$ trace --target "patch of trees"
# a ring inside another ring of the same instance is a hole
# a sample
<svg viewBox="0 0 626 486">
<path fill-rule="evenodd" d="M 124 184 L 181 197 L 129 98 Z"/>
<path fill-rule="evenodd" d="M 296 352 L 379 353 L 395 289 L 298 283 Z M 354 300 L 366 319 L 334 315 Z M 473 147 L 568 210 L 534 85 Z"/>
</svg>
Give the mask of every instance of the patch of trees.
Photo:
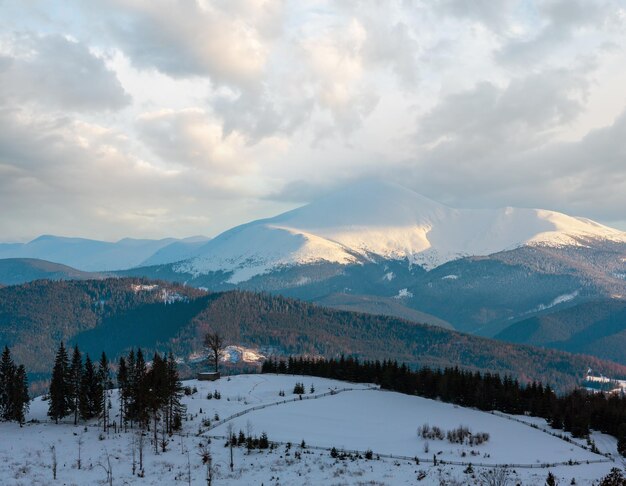
<svg viewBox="0 0 626 486">
<path fill-rule="evenodd" d="M 117 389 L 119 408 L 119 423 L 111 421 L 113 377 L 112 367 L 105 353 L 102 353 L 99 363 L 95 366 L 87 353 L 83 362 L 82 354 L 77 346 L 74 347 L 71 360 L 62 342 L 56 355 L 48 397 L 48 416 L 57 422 L 68 416 L 72 416 L 75 424 L 80 420 L 98 419 L 105 432 L 111 427 L 127 430 L 136 426 L 153 432 L 155 449 L 159 444 L 164 452 L 167 444 L 167 437 L 180 428 L 185 410 L 181 402 L 183 388 L 179 378 L 176 362 L 171 352 L 167 357 L 155 353 L 150 364 L 146 363 L 142 350 L 131 349 L 127 356 L 120 358 L 116 368 Z M 158 438 L 159 424 L 161 429 L 161 439 Z"/>
<path fill-rule="evenodd" d="M 12 359 L 9 348 L 5 347 L 0 360 L 0 420 L 5 421 L 15 421 L 23 425 L 30 400 L 28 392 L 28 382 L 25 367 L 22 365 L 17 366 Z"/>
<path fill-rule="evenodd" d="M 525 414 L 545 418 L 553 427 L 565 430 L 577 437 L 589 436 L 590 428 L 617 437 L 620 453 L 626 456 L 626 397 L 578 390 L 559 396 L 547 385 L 535 382 L 524 386 L 509 376 L 502 377 L 498 374 L 465 371 L 458 368 L 433 369 L 425 367 L 414 371 L 404 364 L 400 365 L 395 361 L 360 361 L 354 357 L 336 359 L 289 358 L 285 360 L 268 359 L 262 364 L 262 372 L 314 376 L 363 383 L 375 383 L 386 389 L 443 401 L 486 411 L 494 410 L 514 414 Z"/>
</svg>

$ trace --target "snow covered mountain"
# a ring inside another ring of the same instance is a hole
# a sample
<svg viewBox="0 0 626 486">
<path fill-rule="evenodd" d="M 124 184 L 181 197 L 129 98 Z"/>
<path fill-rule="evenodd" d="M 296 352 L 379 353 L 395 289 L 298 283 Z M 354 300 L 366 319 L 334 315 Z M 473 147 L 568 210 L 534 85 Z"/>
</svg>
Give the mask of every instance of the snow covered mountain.
<svg viewBox="0 0 626 486">
<path fill-rule="evenodd" d="M 125 238 L 116 242 L 101 241 L 81 238 L 74 238 L 45 235 L 37 238 L 27 243 L 0 244 L 0 259 L 17 258 L 34 258 L 70 266 L 81 271 L 105 271 L 126 269 L 145 264 L 166 263 L 178 261 L 193 256 L 196 248 L 209 240 L 204 237 L 195 237 L 182 239 L 168 238 L 158 240 Z"/>
<path fill-rule="evenodd" d="M 626 243 L 626 233 L 613 229 L 590 220 L 541 209 L 504 208 L 498 209 L 455 209 L 429 199 L 399 185 L 383 182 L 367 182 L 354 185 L 307 205 L 271 218 L 256 221 L 236 227 L 221 234 L 198 249 L 196 257 L 175 266 L 175 271 L 196 275 L 218 272 L 230 273 L 229 283 L 237 284 L 277 269 L 314 263 L 355 264 L 380 260 L 404 260 L 429 270 L 456 259 L 468 256 L 488 255 L 529 245 L 561 247 L 566 246 L 586 246 L 594 241 Z"/>
</svg>

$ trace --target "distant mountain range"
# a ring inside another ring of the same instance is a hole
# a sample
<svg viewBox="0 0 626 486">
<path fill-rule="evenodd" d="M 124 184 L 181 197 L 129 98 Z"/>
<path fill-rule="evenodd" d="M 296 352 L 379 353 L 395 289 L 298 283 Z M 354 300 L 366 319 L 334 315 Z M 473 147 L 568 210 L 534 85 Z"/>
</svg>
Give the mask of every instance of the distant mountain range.
<svg viewBox="0 0 626 486">
<path fill-rule="evenodd" d="M 626 377 L 626 366 L 591 357 L 492 340 L 460 333 L 438 327 L 421 325 L 398 318 L 334 310 L 278 296 L 245 292 L 210 293 L 187 286 L 165 282 L 117 278 L 79 281 L 40 281 L 0 288 L 0 347 L 10 346 L 17 361 L 25 364 L 34 377 L 44 378 L 49 371 L 59 342 L 75 343 L 95 358 L 103 350 L 113 359 L 133 346 L 142 346 L 149 355 L 153 350 L 172 351 L 185 362 L 190 362 L 203 354 L 202 337 L 208 329 L 222 333 L 228 344 L 260 349 L 264 355 L 306 354 L 316 356 L 336 357 L 343 354 L 372 359 L 396 359 L 407 364 L 437 367 L 455 366 L 512 375 L 524 381 L 541 380 L 563 389 L 579 384 L 589 366 L 608 376 Z"/>
<path fill-rule="evenodd" d="M 195 250 L 207 242 L 208 238 L 200 236 L 182 239 L 168 238 L 157 240 L 125 238 L 116 242 L 110 242 L 79 238 L 73 238 L 45 235 L 37 238 L 27 243 L 0 243 L 0 259 L 19 258 L 39 259 L 69 266 L 79 270 L 93 272 L 119 270 L 126 269 L 142 265 L 150 265 L 174 262 L 195 256 Z"/>
<path fill-rule="evenodd" d="M 543 341 L 524 337 L 519 323 L 581 305 L 577 321 L 589 323 L 593 316 L 583 317 L 593 302 L 622 302 L 626 297 L 626 233 L 589 220 L 541 209 L 453 209 L 400 186 L 382 182 L 365 182 L 345 188 L 300 208 L 266 219 L 250 222 L 227 231 L 210 240 L 203 238 L 180 240 L 124 240 L 108 243 L 45 236 L 23 246 L 0 245 L 0 255 L 40 258 L 98 274 L 81 275 L 72 269 L 42 270 L 51 265 L 22 261 L 21 280 L 15 277 L 17 262 L 9 272 L 0 259 L 0 283 L 18 283 L 27 279 L 100 277 L 111 274 L 165 280 L 216 291 L 239 289 L 270 292 L 340 309 L 379 313 L 456 329 L 462 332 L 576 350 L 576 341 Z M 626 365 L 626 349 L 622 348 L 609 355 Z M 601 346 L 585 348 L 592 354 L 607 357 Z M 617 319 L 615 335 L 626 328 L 626 321 Z M 564 327 L 574 315 L 564 313 Z"/>
</svg>

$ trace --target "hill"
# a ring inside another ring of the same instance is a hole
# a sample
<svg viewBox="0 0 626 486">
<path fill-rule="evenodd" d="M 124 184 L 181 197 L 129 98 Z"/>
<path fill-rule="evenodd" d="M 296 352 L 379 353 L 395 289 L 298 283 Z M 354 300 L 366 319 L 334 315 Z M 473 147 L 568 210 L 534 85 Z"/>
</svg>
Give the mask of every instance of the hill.
<svg viewBox="0 0 626 486">
<path fill-rule="evenodd" d="M 30 372 L 48 372 L 59 340 L 77 343 L 93 356 L 104 350 L 112 359 L 132 346 L 141 346 L 149 350 L 172 350 L 186 362 L 202 353 L 202 335 L 211 328 L 223 334 L 228 344 L 257 348 L 264 354 L 293 354 L 334 357 L 344 354 L 371 359 L 395 359 L 415 366 L 424 365 L 436 367 L 459 366 L 475 370 L 510 374 L 523 381 L 540 380 L 561 389 L 577 385 L 589 367 L 614 378 L 626 377 L 626 367 L 592 357 L 496 341 L 420 324 L 393 317 L 334 310 L 279 296 L 238 291 L 211 293 L 174 284 L 133 279 L 107 279 L 101 280 L 48 282 L 42 281 L 0 289 L 0 346 L 10 345 L 17 361 L 25 364 Z"/>
<path fill-rule="evenodd" d="M 475 484 L 495 466 L 507 464 L 523 465 L 508 468 L 509 484 L 543 484 L 550 470 L 561 484 L 568 484 L 574 476 L 578 485 L 590 485 L 608 473 L 615 463 L 603 456 L 584 449 L 585 442 L 563 434 L 564 440 L 552 434 L 564 432 L 549 429 L 545 423 L 529 417 L 492 414 L 420 397 L 380 390 L 375 387 L 309 376 L 261 375 L 240 375 L 214 382 L 183 381 L 189 392 L 182 400 L 187 412 L 180 434 L 167 439 L 165 450 L 155 449 L 148 443 L 142 448 L 145 477 L 134 476 L 132 461 L 139 461 L 136 428 L 104 434 L 96 420 L 75 426 L 70 421 L 53 424 L 46 415 L 47 403 L 39 397 L 32 402 L 28 423 L 21 427 L 14 423 L 0 423 L 0 474 L 4 485 L 49 484 L 52 478 L 50 444 L 56 444 L 59 482 L 70 484 L 97 484 L 106 478 L 106 470 L 97 464 L 111 464 L 114 480 L 124 484 L 206 484 L 206 469 L 201 452 L 206 445 L 212 455 L 214 484 L 234 486 L 244 484 L 279 484 L 414 485 L 419 476 L 419 485 Z M 455 430 L 462 424 L 474 433 L 486 433 L 489 439 L 477 445 L 453 443 L 446 439 L 427 439 L 417 435 L 415 431 L 426 423 L 445 432 Z M 223 444 L 230 423 L 236 432 L 258 437 L 264 432 L 275 447 L 247 450 L 244 444 L 233 447 L 233 472 L 229 467 L 231 450 Z M 615 439 L 595 432 L 591 435 L 602 452 L 616 454 Z M 111 393 L 111 420 L 119 423 L 117 390 Z M 304 383 L 307 389 L 301 400 L 291 392 L 296 382 Z M 81 443 L 82 468 L 76 467 L 79 439 Z M 222 399 L 212 398 L 217 391 Z M 333 446 L 337 453 L 331 456 Z"/>
<path fill-rule="evenodd" d="M 84 272 L 68 266 L 43 260 L 26 258 L 11 258 L 7 259 L 0 259 L 0 284 L 7 285 L 11 285 L 20 284 L 40 279 L 57 280 L 82 279 L 92 279 L 100 277 L 97 273 Z"/>
<path fill-rule="evenodd" d="M 588 302 L 550 313 L 532 317 L 513 324 L 498 334 L 496 338 L 511 342 L 528 344 L 564 350 L 577 353 L 586 353 L 626 364 L 626 358 L 624 354 L 626 347 L 626 300 L 618 299 L 603 300 Z"/>
</svg>

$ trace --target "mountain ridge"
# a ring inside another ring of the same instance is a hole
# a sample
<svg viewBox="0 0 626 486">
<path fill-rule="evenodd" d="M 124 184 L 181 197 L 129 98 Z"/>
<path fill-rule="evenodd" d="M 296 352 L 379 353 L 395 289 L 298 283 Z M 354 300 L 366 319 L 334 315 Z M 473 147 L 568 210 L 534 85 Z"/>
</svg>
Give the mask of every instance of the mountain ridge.
<svg viewBox="0 0 626 486">
<path fill-rule="evenodd" d="M 450 261 L 467 256 L 484 256 L 528 245 L 563 246 L 581 246 L 593 240 L 626 243 L 626 233 L 582 217 L 574 217 L 548 210 L 505 207 L 498 209 L 455 209 L 434 201 L 401 186 L 383 182 L 368 182 L 355 185 L 303 206 L 273 217 L 249 222 L 226 231 L 199 248 L 198 255 L 176 266 L 175 270 L 196 275 L 219 271 L 232 272 L 228 282 L 236 284 L 281 267 L 326 262 L 345 265 L 380 259 L 406 260 L 412 265 L 418 265 L 430 270 Z"/>
</svg>

